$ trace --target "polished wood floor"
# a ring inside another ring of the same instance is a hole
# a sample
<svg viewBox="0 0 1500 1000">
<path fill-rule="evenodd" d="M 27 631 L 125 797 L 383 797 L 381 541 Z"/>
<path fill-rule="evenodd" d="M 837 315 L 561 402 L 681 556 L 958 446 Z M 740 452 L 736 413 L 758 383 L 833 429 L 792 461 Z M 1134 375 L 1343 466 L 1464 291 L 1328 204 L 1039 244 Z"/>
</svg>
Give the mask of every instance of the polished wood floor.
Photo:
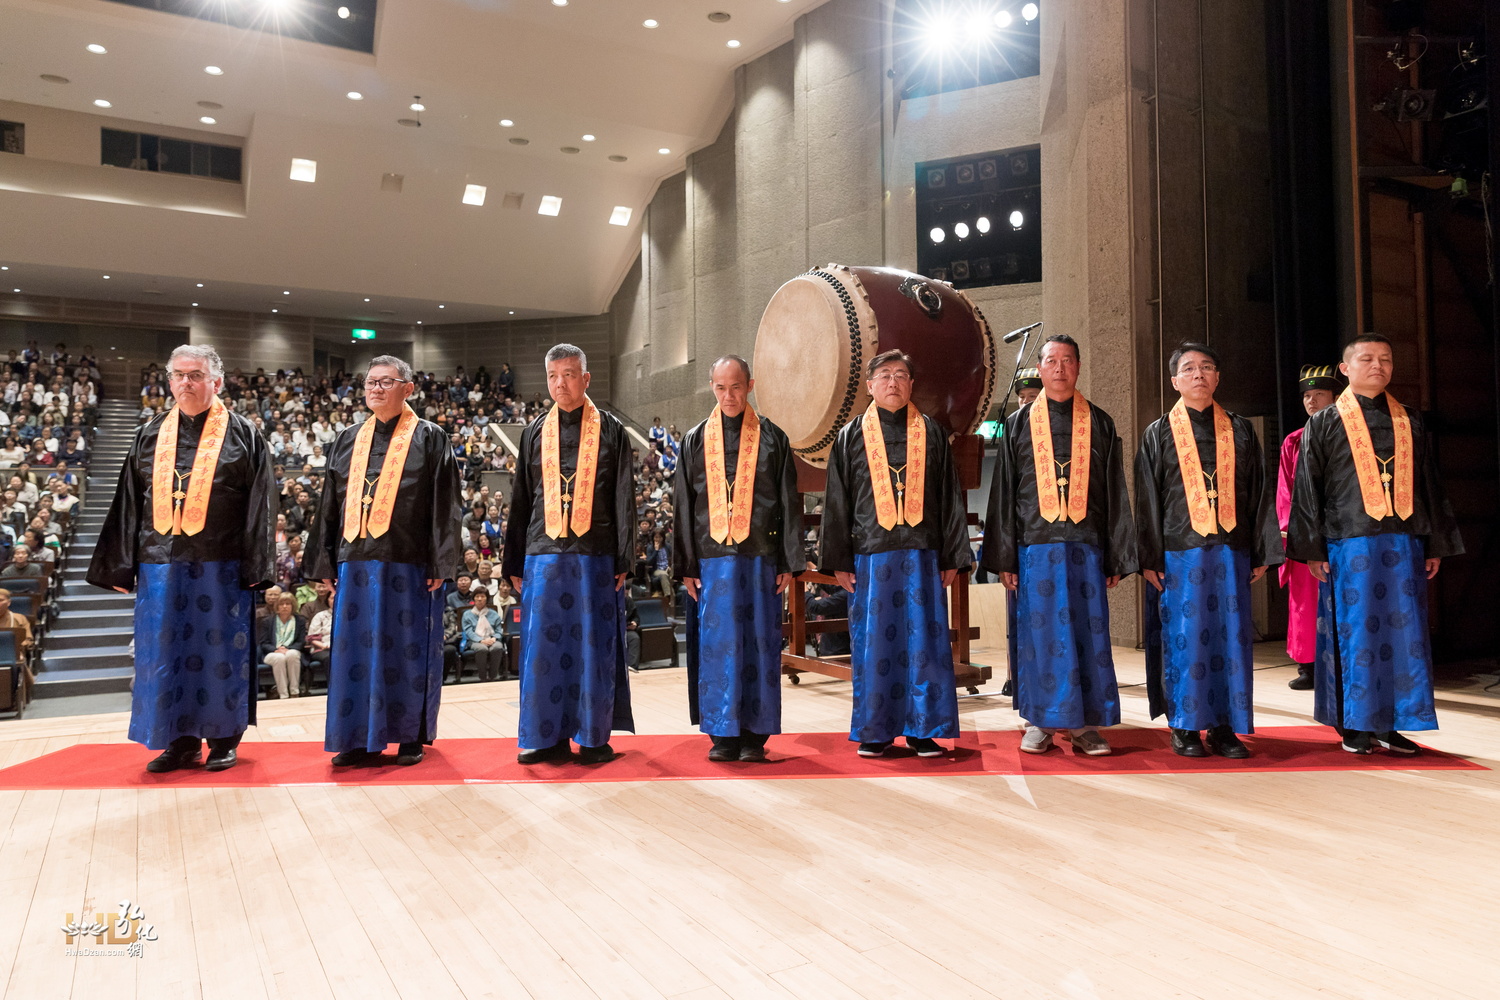
<svg viewBox="0 0 1500 1000">
<path fill-rule="evenodd" d="M 1495 772 L 1347 772 L 1025 778 L 1001 777 L 202 790 L 0 792 L 0 988 L 16 1000 L 219 998 L 728 998 L 1301 998 L 1493 998 L 1500 989 L 1496 857 L 1500 841 L 1500 780 Z M 139 904 L 158 935 L 140 958 L 70 957 L 61 928 L 66 914 L 108 909 L 127 897 Z M 1500 759 L 1500 700 L 1474 689 L 1440 691 L 1441 730 L 1426 741 L 1494 767 Z M 0 766 L 83 741 L 122 741 L 128 720 L 115 715 L 0 723 Z M 445 689 L 439 736 L 514 736 L 517 716 L 514 682 Z M 848 727 L 848 684 L 811 678 L 784 691 L 787 731 L 832 731 Z M 682 670 L 655 670 L 631 679 L 640 732 L 687 733 Z M 1258 720 L 1265 725 L 1309 724 L 1311 696 L 1284 687 L 1293 671 L 1269 645 L 1257 681 Z M 266 703 L 247 740 L 320 739 L 323 698 Z M 1007 698 L 961 701 L 965 727 L 1016 727 Z M 1126 725 L 1147 725 L 1144 687 L 1125 689 Z M 1139 653 L 1118 650 L 1122 684 L 1143 680 Z"/>
</svg>

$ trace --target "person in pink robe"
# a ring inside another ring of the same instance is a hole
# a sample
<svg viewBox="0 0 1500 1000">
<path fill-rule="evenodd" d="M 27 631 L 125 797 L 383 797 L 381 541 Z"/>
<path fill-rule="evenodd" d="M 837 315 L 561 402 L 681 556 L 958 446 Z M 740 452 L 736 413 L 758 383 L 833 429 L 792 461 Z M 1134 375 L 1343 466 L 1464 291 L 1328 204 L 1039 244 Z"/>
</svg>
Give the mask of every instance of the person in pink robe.
<svg viewBox="0 0 1500 1000">
<path fill-rule="evenodd" d="M 1312 665 L 1315 658 L 1318 583 L 1304 563 L 1287 560 L 1279 567 L 1279 580 L 1288 591 L 1289 606 L 1287 648 L 1289 657 L 1298 664 L 1299 672 L 1287 685 L 1294 690 L 1310 690 L 1313 686 Z M 1282 539 L 1285 544 L 1292 506 L 1292 492 L 1304 429 L 1299 428 L 1286 436 L 1281 446 L 1276 504 Z M 1332 404 L 1342 388 L 1333 366 L 1309 366 L 1302 367 L 1298 381 L 1304 407 L 1309 416 Z"/>
</svg>

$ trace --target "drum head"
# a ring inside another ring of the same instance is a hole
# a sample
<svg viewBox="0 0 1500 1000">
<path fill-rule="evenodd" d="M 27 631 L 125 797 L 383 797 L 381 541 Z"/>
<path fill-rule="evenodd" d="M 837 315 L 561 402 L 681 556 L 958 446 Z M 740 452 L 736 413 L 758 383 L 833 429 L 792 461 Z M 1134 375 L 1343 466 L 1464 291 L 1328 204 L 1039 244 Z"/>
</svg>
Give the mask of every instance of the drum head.
<svg viewBox="0 0 1500 1000">
<path fill-rule="evenodd" d="M 838 427 L 841 408 L 846 422 L 850 415 L 844 407 L 851 371 L 851 332 L 845 306 L 831 283 L 820 276 L 808 274 L 791 279 L 774 294 L 763 315 L 754 348 L 754 372 L 758 409 L 786 432 L 794 449 L 814 449 L 825 437 L 829 440 L 810 459 L 823 457 Z"/>
</svg>

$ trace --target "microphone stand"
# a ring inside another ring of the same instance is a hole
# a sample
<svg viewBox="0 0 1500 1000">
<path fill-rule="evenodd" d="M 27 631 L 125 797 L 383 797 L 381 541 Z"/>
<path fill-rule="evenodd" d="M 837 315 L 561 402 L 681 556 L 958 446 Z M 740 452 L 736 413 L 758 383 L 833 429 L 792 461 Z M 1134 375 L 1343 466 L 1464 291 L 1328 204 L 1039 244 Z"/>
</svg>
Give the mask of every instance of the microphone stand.
<svg viewBox="0 0 1500 1000">
<path fill-rule="evenodd" d="M 1022 336 L 1021 346 L 1017 355 L 1012 378 L 1009 382 L 1005 396 L 1001 403 L 999 425 L 1003 436 L 1004 423 L 1009 399 L 1014 389 L 1016 380 L 1023 365 L 1023 361 L 1028 352 L 1030 338 L 1033 330 L 1028 328 Z"/>
</svg>

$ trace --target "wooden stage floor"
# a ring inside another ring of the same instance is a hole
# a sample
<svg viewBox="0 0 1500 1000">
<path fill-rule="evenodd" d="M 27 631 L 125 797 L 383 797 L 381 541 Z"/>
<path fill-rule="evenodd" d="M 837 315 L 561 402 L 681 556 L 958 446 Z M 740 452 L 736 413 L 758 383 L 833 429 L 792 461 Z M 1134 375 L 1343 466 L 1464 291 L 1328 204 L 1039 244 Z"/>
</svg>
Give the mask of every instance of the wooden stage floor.
<svg viewBox="0 0 1500 1000">
<path fill-rule="evenodd" d="M 1250 998 L 1492 998 L 1500 987 L 1496 859 L 1500 788 L 1497 771 L 1354 771 L 1297 773 L 630 782 L 622 783 L 0 792 L 0 987 L 17 1000 L 219 998 L 693 998 Z M 1422 741 L 1500 767 L 1500 700 L 1472 689 L 1439 691 L 1440 730 Z M 81 742 L 123 741 L 125 715 L 0 722 L 0 767 Z M 67 916 L 113 910 L 129 898 L 157 933 L 139 957 L 69 956 L 62 928 Z M 440 737 L 515 736 L 515 683 L 445 688 Z M 847 729 L 849 685 L 810 676 L 783 691 L 787 732 Z M 655 670 L 631 678 L 640 733 L 688 733 L 682 670 Z M 1261 725 L 1310 725 L 1311 692 L 1290 692 L 1280 650 L 1266 645 L 1256 682 Z M 323 698 L 265 703 L 246 741 L 322 739 Z M 965 728 L 1017 728 L 1008 698 L 962 700 Z M 1144 687 L 1123 689 L 1127 725 L 1148 725 Z M 1122 685 L 1143 680 L 1140 654 L 1117 649 Z"/>
</svg>

